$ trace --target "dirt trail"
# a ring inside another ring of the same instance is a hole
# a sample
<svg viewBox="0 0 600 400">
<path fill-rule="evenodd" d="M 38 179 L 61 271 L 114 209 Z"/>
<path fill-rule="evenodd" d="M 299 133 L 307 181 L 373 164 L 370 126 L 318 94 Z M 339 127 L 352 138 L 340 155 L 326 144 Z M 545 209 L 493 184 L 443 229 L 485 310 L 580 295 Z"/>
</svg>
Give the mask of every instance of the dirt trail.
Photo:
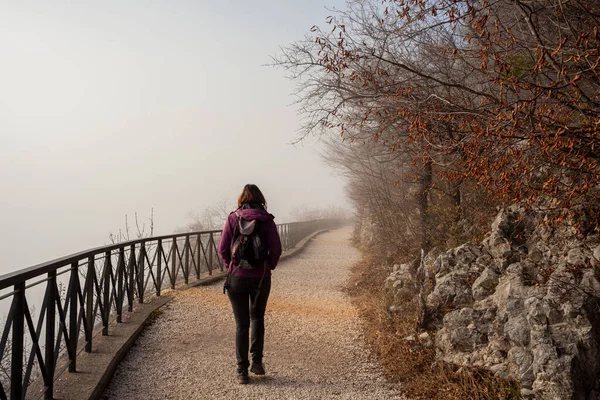
<svg viewBox="0 0 600 400">
<path fill-rule="evenodd" d="M 265 357 L 266 377 L 251 375 L 250 385 L 239 385 L 236 381 L 234 340 L 235 324 L 228 299 L 222 292 L 221 284 L 179 292 L 155 323 L 147 329 L 119 367 L 104 397 L 108 399 L 357 399 L 404 399 L 383 377 L 380 367 L 370 362 L 360 329 L 357 313 L 343 289 L 351 267 L 359 258 L 359 253 L 349 243 L 350 229 L 344 228 L 320 235 L 311 241 L 304 252 L 281 263 L 274 272 L 266 317 Z"/>
</svg>

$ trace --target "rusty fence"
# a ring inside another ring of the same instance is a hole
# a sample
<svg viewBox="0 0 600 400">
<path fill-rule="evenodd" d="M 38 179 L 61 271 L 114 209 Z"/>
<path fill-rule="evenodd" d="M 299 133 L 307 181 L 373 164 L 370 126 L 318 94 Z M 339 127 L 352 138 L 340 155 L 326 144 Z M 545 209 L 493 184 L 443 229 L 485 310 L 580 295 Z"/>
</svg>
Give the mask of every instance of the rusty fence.
<svg viewBox="0 0 600 400">
<path fill-rule="evenodd" d="M 108 335 L 112 323 L 121 323 L 128 313 L 133 311 L 135 303 L 144 303 L 149 297 L 158 296 L 165 290 L 173 289 L 225 269 L 217 251 L 221 231 L 204 231 L 145 238 L 91 249 L 0 276 L 0 304 L 10 305 L 1 322 L 2 335 L 0 339 L 0 399 L 53 398 L 53 384 L 64 371 L 77 372 L 77 355 L 84 351 L 89 353 L 93 352 L 93 338 L 98 335 Z M 314 232 L 339 226 L 341 222 L 337 220 L 319 220 L 315 221 L 279 224 L 278 229 L 284 251 L 294 247 L 301 240 Z"/>
</svg>

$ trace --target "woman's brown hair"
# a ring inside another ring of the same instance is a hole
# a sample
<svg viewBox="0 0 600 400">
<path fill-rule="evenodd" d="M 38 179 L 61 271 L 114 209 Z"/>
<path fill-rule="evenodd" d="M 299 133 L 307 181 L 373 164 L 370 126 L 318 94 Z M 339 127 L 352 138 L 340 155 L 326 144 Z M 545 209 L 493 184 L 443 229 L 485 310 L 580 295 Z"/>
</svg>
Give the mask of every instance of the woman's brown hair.
<svg viewBox="0 0 600 400">
<path fill-rule="evenodd" d="M 253 184 L 246 184 L 243 189 L 238 199 L 238 207 L 241 207 L 243 204 L 254 203 L 262 204 L 266 209 L 267 204 L 263 194 L 257 186 Z"/>
</svg>

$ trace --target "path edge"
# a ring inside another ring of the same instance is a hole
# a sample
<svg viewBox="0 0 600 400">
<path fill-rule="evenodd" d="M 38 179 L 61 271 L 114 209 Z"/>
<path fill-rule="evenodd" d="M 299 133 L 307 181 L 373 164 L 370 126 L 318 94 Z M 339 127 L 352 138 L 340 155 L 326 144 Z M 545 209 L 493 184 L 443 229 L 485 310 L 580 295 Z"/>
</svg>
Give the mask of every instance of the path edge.
<svg viewBox="0 0 600 400">
<path fill-rule="evenodd" d="M 321 234 L 329 231 L 332 229 L 324 229 L 315 232 L 301 240 L 295 247 L 283 253 L 280 258 L 280 262 L 297 255 L 303 252 L 307 246 L 307 245 L 312 239 Z"/>
<path fill-rule="evenodd" d="M 78 371 L 74 373 L 64 373 L 55 381 L 54 396 L 59 399 L 65 400 L 78 399 L 99 400 L 110 383 L 120 363 L 135 344 L 142 332 L 157 318 L 156 312 L 171 301 L 175 292 L 199 286 L 209 285 L 222 280 L 227 276 L 226 271 L 220 271 L 214 274 L 180 287 L 173 291 L 166 292 L 163 296 L 154 298 L 150 302 L 138 305 L 133 313 L 128 313 L 128 319 L 122 323 L 112 323 L 109 336 L 97 336 L 94 341 L 94 348 L 92 354 L 83 352 L 78 357 Z M 331 229 L 323 229 L 310 234 L 292 248 L 281 255 L 280 262 L 284 261 L 302 253 L 312 239 L 321 234 L 329 231 Z"/>
</svg>

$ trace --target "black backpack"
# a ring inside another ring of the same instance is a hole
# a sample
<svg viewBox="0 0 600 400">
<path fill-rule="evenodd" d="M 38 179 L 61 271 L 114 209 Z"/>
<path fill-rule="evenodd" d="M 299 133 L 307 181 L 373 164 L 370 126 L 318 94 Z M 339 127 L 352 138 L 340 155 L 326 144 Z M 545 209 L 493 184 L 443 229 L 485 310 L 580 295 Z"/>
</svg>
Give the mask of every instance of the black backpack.
<svg viewBox="0 0 600 400">
<path fill-rule="evenodd" d="M 244 220 L 240 214 L 236 211 L 235 213 L 237 218 L 236 224 L 230 248 L 231 252 L 231 262 L 239 269 L 251 269 L 261 267 L 266 255 L 266 250 L 263 242 L 259 234 L 260 228 L 260 220 Z"/>
<path fill-rule="evenodd" d="M 233 271 L 229 268 L 223 288 L 223 294 L 229 289 L 230 280 L 237 269 L 246 269 L 263 268 L 263 275 L 257 287 L 254 301 L 251 307 L 255 307 L 265 274 L 266 270 L 266 264 L 265 266 L 267 251 L 259 234 L 261 225 L 260 220 L 244 220 L 237 211 L 235 213 L 237 218 L 230 249 L 231 251 L 231 263 L 235 267 Z"/>
</svg>

